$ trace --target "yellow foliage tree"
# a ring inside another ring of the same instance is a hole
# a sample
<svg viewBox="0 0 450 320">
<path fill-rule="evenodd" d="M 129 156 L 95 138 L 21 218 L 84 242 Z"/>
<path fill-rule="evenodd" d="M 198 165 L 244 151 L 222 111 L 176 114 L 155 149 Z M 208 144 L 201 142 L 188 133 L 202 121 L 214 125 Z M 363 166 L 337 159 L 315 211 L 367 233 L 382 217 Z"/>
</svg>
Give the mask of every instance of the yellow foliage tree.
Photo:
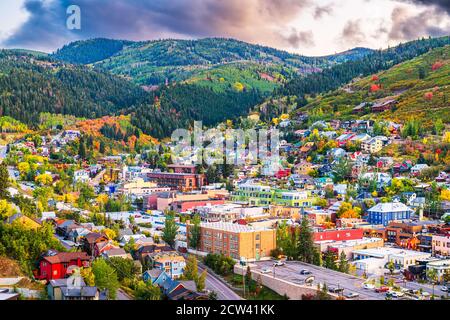
<svg viewBox="0 0 450 320">
<path fill-rule="evenodd" d="M 440 198 L 443 201 L 450 201 L 450 190 L 448 189 L 444 189 L 441 191 Z"/>
<path fill-rule="evenodd" d="M 35 178 L 35 182 L 36 182 L 41 185 L 51 185 L 53 183 L 53 179 L 51 175 L 49 174 L 44 173 L 44 174 L 37 175 Z"/>
</svg>

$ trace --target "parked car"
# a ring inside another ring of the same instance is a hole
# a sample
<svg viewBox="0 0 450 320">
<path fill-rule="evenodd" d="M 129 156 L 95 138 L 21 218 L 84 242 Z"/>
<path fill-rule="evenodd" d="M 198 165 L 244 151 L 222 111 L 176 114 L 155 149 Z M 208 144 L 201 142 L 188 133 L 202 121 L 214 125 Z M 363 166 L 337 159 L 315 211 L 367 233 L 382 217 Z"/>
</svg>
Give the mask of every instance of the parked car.
<svg viewBox="0 0 450 320">
<path fill-rule="evenodd" d="M 312 272 L 306 269 L 302 269 L 300 272 L 301 275 L 308 275 L 312 274 Z"/>
<path fill-rule="evenodd" d="M 380 293 L 388 292 L 389 291 L 389 287 L 385 286 L 381 286 L 381 287 L 375 289 L 375 292 Z"/>
<path fill-rule="evenodd" d="M 277 266 L 275 267 L 280 266 L 284 266 L 285 264 L 285 263 L 281 261 L 277 261 L 274 263 L 274 266 Z"/>
<path fill-rule="evenodd" d="M 448 292 L 449 290 L 450 289 L 446 286 L 442 286 L 441 285 L 440 290 L 444 292 Z"/>
<path fill-rule="evenodd" d="M 375 288 L 375 286 L 373 284 L 369 283 L 364 283 L 363 286 L 364 289 L 369 289 L 371 290 Z"/>
<path fill-rule="evenodd" d="M 389 294 L 392 297 L 396 298 L 403 297 L 404 295 L 404 293 L 400 291 L 390 291 L 386 292 L 387 297 Z"/>
<path fill-rule="evenodd" d="M 333 293 L 337 293 L 345 291 L 344 290 L 343 288 L 335 287 L 329 287 L 329 292 Z"/>
<path fill-rule="evenodd" d="M 261 271 L 261 273 L 265 274 L 273 272 L 268 268 L 263 268 Z"/>
<path fill-rule="evenodd" d="M 355 298 L 359 296 L 359 294 L 354 292 L 346 292 L 344 295 L 345 297 L 350 299 Z"/>
</svg>

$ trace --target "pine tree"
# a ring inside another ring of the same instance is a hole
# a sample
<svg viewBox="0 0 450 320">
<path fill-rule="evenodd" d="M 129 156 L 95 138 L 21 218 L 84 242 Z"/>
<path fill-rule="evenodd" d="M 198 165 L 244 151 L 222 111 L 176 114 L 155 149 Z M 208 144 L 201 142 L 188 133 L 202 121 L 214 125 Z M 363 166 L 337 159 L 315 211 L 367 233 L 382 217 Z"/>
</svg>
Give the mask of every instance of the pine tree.
<svg viewBox="0 0 450 320">
<path fill-rule="evenodd" d="M 309 222 L 307 217 L 302 217 L 300 229 L 299 239 L 298 246 L 298 256 L 301 261 L 308 263 L 317 263 L 317 258 L 315 253 L 317 250 L 314 245 L 312 232 L 310 227 Z"/>
<path fill-rule="evenodd" d="M 4 199 L 9 198 L 10 195 L 9 194 L 8 190 L 7 190 L 10 184 L 9 179 L 9 175 L 7 167 L 5 163 L 1 163 L 0 166 L 0 199 Z"/>
<path fill-rule="evenodd" d="M 349 273 L 349 265 L 347 260 L 346 255 L 344 251 L 342 251 L 340 255 L 339 264 L 338 270 L 341 272 L 345 273 Z"/>
<path fill-rule="evenodd" d="M 198 249 L 200 244 L 201 231 L 200 226 L 200 215 L 196 214 L 193 219 L 193 224 L 189 228 L 190 233 L 189 234 L 189 246 L 195 249 Z"/>
<path fill-rule="evenodd" d="M 178 227 L 175 221 L 173 212 L 169 212 L 166 216 L 164 230 L 163 229 L 162 239 L 171 247 L 173 247 L 175 243 L 175 239 L 177 234 L 178 228 Z"/>
</svg>

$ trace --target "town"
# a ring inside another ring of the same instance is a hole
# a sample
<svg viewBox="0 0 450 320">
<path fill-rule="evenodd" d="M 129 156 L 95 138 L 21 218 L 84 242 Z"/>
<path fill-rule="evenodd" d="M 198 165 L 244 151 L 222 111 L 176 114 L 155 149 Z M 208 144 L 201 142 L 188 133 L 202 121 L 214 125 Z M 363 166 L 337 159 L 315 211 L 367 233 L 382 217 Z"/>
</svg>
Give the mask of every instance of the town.
<svg viewBox="0 0 450 320">
<path fill-rule="evenodd" d="M 323 300 L 448 299 L 448 283 L 450 276 L 450 174 L 448 169 L 450 152 L 450 133 L 442 122 L 436 123 L 432 133 L 419 133 L 417 124 L 361 119 L 341 121 L 336 119 L 312 121 L 307 113 L 284 114 L 265 125 L 270 130 L 280 130 L 279 163 L 264 163 L 239 165 L 222 164 L 207 166 L 193 164 L 194 150 L 184 163 L 171 163 L 172 142 L 151 142 L 137 152 L 105 155 L 107 147 L 71 124 L 54 124 L 44 130 L 29 132 L 9 142 L 2 150 L 0 172 L 0 299 L 105 300 Z M 396 103 L 392 100 L 363 107 L 379 113 L 378 108 L 390 108 Z M 254 112 L 246 120 L 262 123 Z M 233 127 L 232 120 L 217 127 Z M 355 114 L 359 113 L 362 105 L 356 105 Z"/>
</svg>

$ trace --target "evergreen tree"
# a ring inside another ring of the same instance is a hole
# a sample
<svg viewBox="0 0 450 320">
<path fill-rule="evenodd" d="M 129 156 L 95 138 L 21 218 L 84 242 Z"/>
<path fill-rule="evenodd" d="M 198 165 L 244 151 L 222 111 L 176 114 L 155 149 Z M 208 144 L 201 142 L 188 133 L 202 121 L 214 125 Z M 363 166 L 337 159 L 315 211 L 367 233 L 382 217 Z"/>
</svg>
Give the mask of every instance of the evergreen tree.
<svg viewBox="0 0 450 320">
<path fill-rule="evenodd" d="M 9 175 L 7 167 L 5 163 L 4 162 L 0 164 L 0 199 L 4 199 L 9 198 L 10 195 L 9 194 L 8 190 L 7 190 L 10 184 L 9 179 Z"/>
<path fill-rule="evenodd" d="M 200 224 L 201 223 L 200 216 L 197 214 L 193 216 L 192 226 L 189 226 L 189 246 L 197 250 L 199 248 L 200 242 L 201 233 Z"/>
<path fill-rule="evenodd" d="M 317 263 L 316 255 L 315 253 L 317 250 L 314 245 L 312 232 L 310 227 L 309 222 L 307 217 L 303 216 L 301 223 L 298 244 L 298 256 L 301 261 L 308 263 Z"/>
<path fill-rule="evenodd" d="M 178 227 L 175 221 L 174 213 L 173 212 L 169 212 L 166 216 L 164 230 L 163 229 L 162 239 L 171 247 L 173 247 L 175 243 L 175 239 L 178 231 Z"/>
</svg>

